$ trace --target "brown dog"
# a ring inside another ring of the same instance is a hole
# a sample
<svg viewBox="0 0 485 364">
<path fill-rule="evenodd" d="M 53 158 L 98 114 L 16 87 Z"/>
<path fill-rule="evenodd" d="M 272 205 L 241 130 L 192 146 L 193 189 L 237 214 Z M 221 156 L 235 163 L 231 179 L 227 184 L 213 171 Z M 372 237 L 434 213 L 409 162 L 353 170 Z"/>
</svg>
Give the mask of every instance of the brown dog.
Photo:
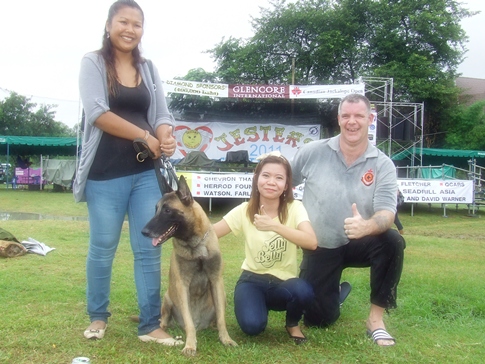
<svg viewBox="0 0 485 364">
<path fill-rule="evenodd" d="M 237 345 L 230 337 L 227 331 L 225 319 L 226 300 L 222 275 L 222 260 L 218 240 L 211 223 L 201 206 L 194 200 L 184 177 L 180 176 L 178 191 L 173 191 L 169 184 L 164 184 L 164 190 L 169 192 L 164 194 L 162 199 L 158 202 L 155 215 L 141 231 L 144 235 L 152 238 L 154 246 L 161 244 L 173 237 L 173 250 L 170 262 L 168 290 L 164 295 L 161 312 L 161 326 L 164 330 L 174 319 L 186 331 L 186 342 L 183 351 L 184 355 L 196 355 L 196 330 L 207 328 L 212 322 L 216 322 L 221 342 L 225 345 L 233 346 Z"/>
</svg>

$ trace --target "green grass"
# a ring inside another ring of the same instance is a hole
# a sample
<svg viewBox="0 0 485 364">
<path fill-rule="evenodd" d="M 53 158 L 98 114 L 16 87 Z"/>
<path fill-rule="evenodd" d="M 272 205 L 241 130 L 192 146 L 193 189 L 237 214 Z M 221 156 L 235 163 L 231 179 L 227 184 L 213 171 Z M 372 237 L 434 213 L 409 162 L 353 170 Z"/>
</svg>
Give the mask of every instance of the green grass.
<svg viewBox="0 0 485 364">
<path fill-rule="evenodd" d="M 88 237 L 88 222 L 81 221 L 47 220 L 0 221 L 0 226 L 22 240 L 32 237 L 56 249 L 44 257 L 32 254 L 10 259 L 0 258 L 0 305 L 2 312 L 0 358 L 0 363 L 69 363 L 76 356 L 88 356 L 92 363 L 392 363 L 481 363 L 485 354 L 485 229 L 483 218 L 467 217 L 467 209 L 448 208 L 446 219 L 440 206 L 418 205 L 410 217 L 410 209 L 400 212 L 407 242 L 404 270 L 399 288 L 398 309 L 392 311 L 385 321 L 389 332 L 398 339 L 394 348 L 379 348 L 365 337 L 365 320 L 368 312 L 369 282 L 369 269 L 349 269 L 344 272 L 344 279 L 352 283 L 353 289 L 344 305 L 340 319 L 328 329 L 303 329 L 310 341 L 304 346 L 296 346 L 291 343 L 284 329 L 284 313 L 271 312 L 266 332 L 256 337 L 248 337 L 240 331 L 233 313 L 233 290 L 239 275 L 244 252 L 242 242 L 229 235 L 220 242 L 225 265 L 224 274 L 228 305 L 226 312 L 229 333 L 240 346 L 226 349 L 218 340 L 217 331 L 210 329 L 198 333 L 198 355 L 193 358 L 184 358 L 180 349 L 140 342 L 137 338 L 136 324 L 129 321 L 129 316 L 137 313 L 132 255 L 128 240 L 128 228 L 126 224 L 114 264 L 110 309 L 112 313 L 106 337 L 99 341 L 84 340 L 82 333 L 89 323 L 85 310 L 85 265 Z M 63 216 L 87 216 L 86 204 L 75 204 L 70 193 L 6 190 L 0 187 L 0 211 L 25 212 Z M 211 219 L 215 221 L 238 201 L 225 204 L 213 200 Z M 164 246 L 162 266 L 164 288 L 166 283 L 171 244 L 167 242 Z M 174 335 L 184 335 L 183 331 L 177 328 L 169 330 Z"/>
</svg>

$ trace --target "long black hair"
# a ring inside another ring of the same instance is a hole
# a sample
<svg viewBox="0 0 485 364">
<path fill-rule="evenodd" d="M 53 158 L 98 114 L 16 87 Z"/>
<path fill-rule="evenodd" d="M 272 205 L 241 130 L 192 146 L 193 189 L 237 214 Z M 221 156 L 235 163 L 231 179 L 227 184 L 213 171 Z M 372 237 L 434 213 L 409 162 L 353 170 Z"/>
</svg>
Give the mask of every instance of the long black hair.
<svg viewBox="0 0 485 364">
<path fill-rule="evenodd" d="M 113 96 L 117 93 L 117 75 L 115 67 L 115 53 L 105 24 L 101 48 L 98 52 L 104 59 L 106 64 L 108 88 L 109 94 Z M 136 1 L 132 0 L 118 0 L 112 4 L 109 10 L 106 24 L 110 24 L 112 21 L 114 16 L 124 7 L 130 7 L 139 10 L 142 16 L 142 20 L 144 21 L 144 15 L 143 11 Z M 139 47 L 135 47 L 132 52 L 133 60 L 133 65 L 136 71 L 136 80 L 139 76 L 139 64 L 141 64 L 143 60 Z"/>
</svg>

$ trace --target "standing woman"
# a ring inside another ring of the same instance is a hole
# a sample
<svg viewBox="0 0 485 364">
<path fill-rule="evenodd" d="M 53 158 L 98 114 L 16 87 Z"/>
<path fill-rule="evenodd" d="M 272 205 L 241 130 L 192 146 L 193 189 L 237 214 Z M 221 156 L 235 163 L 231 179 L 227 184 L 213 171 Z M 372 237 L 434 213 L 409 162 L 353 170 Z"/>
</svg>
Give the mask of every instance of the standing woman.
<svg viewBox="0 0 485 364">
<path fill-rule="evenodd" d="M 317 248 L 317 240 L 306 211 L 301 202 L 294 200 L 292 192 L 292 174 L 290 165 L 284 156 L 271 154 L 261 160 L 255 169 L 250 199 L 233 209 L 214 225 L 215 231 L 219 238 L 232 231 L 237 236 L 242 234 L 245 242 L 245 259 L 242 265 L 243 271 L 236 285 L 234 294 L 235 314 L 242 331 L 249 335 L 258 335 L 266 328 L 269 310 L 286 311 L 286 330 L 291 339 L 297 344 L 305 343 L 306 338 L 301 331 L 299 323 L 305 309 L 313 301 L 313 290 L 309 283 L 297 277 L 297 247 L 313 250 Z"/>
<path fill-rule="evenodd" d="M 91 322 L 83 335 L 89 339 L 100 339 L 104 337 L 110 312 L 108 311 L 112 266 L 126 213 L 129 221 L 130 241 L 134 257 L 134 271 L 140 318 L 138 334 L 141 341 L 153 341 L 166 345 L 178 345 L 183 343 L 170 337 L 159 325 L 161 302 L 160 294 L 161 276 L 161 248 L 152 246 L 150 239 L 143 236 L 140 231 L 153 215 L 154 206 L 161 196 L 152 159 L 138 161 L 132 143 L 135 138 L 144 138 L 156 158 L 173 155 L 176 143 L 172 135 L 173 118 L 168 110 L 160 79 L 154 67 L 152 72 L 146 60 L 141 57 L 139 46 L 143 34 L 144 14 L 139 5 L 133 0 L 117 0 L 109 9 L 101 49 L 85 55 L 82 60 L 79 81 L 80 92 L 85 114 L 84 136 L 81 156 L 73 189 L 76 201 L 86 201 L 89 215 L 90 235 L 87 263 L 87 309 Z"/>
</svg>

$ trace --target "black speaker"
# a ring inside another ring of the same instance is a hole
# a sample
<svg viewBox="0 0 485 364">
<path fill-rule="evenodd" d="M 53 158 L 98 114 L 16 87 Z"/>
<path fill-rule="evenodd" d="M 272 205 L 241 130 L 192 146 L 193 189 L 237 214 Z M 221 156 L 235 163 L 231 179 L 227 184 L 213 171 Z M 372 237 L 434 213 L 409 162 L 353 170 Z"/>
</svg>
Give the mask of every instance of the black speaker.
<svg viewBox="0 0 485 364">
<path fill-rule="evenodd" d="M 389 118 L 387 117 L 380 117 L 380 119 L 378 115 L 377 126 L 377 132 L 376 134 L 378 139 L 387 139 L 389 136 Z"/>
<path fill-rule="evenodd" d="M 407 141 L 414 141 L 416 128 L 414 124 L 408 119 L 407 118 L 404 122 L 404 140 Z"/>
<path fill-rule="evenodd" d="M 405 122 L 403 118 L 395 118 L 393 121 L 392 129 L 392 133 L 391 135 L 393 140 L 404 140 L 404 126 Z"/>
</svg>

